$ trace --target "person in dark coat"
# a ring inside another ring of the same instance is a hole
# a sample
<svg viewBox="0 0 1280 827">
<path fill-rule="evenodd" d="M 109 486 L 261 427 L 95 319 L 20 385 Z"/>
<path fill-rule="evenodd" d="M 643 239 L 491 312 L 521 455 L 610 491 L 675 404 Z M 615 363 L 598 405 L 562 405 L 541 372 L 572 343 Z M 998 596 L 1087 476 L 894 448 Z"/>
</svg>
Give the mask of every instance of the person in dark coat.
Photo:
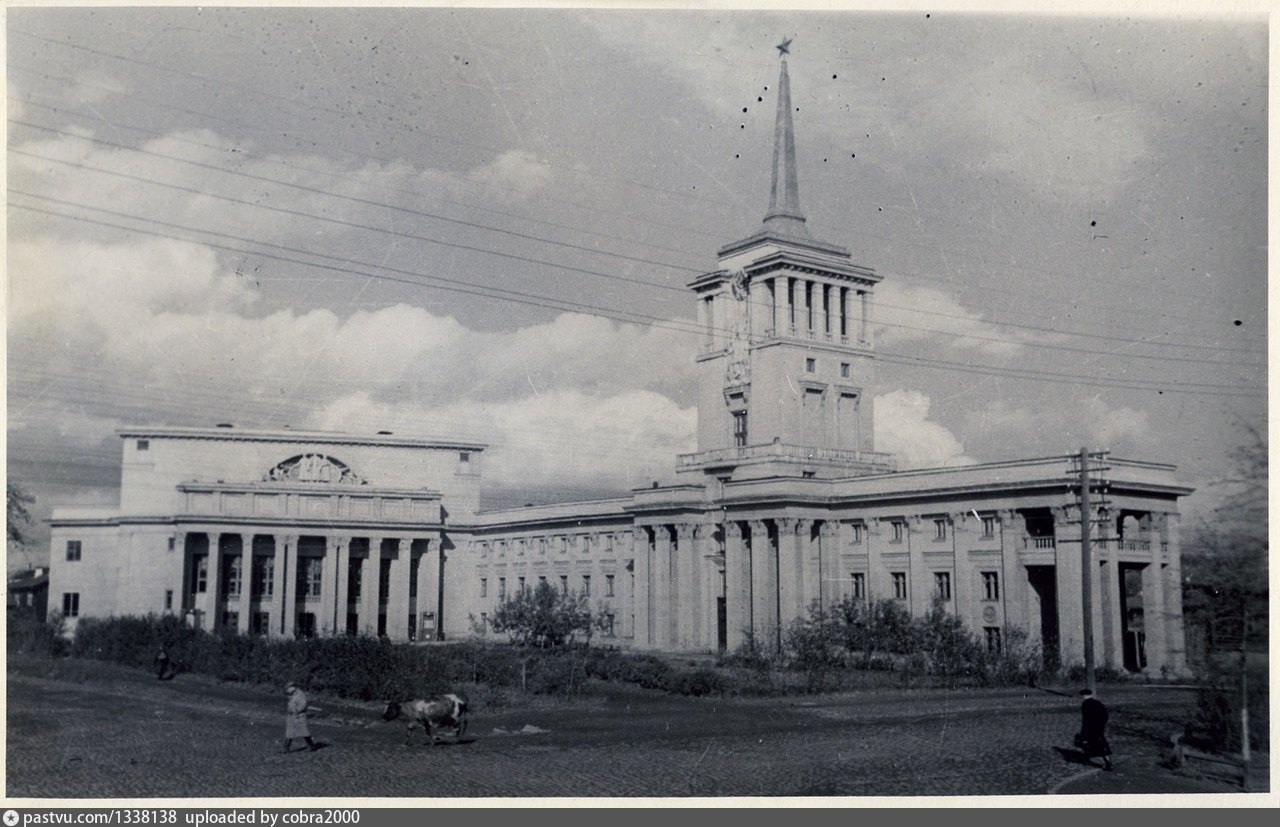
<svg viewBox="0 0 1280 827">
<path fill-rule="evenodd" d="M 1112 770 L 1111 756 L 1112 752 L 1105 734 L 1109 714 L 1106 706 L 1090 690 L 1086 689 L 1080 692 L 1084 699 L 1081 706 L 1081 728 L 1075 739 L 1075 744 L 1091 762 L 1094 757 L 1102 757 L 1104 770 Z"/>
<path fill-rule="evenodd" d="M 312 752 L 320 748 L 311 737 L 307 718 L 308 700 L 307 695 L 292 682 L 286 685 L 285 691 L 288 698 L 286 724 L 286 731 L 282 751 L 287 753 L 291 751 L 293 739 L 303 739 L 308 749 Z"/>
<path fill-rule="evenodd" d="M 171 660 L 168 650 L 168 644 L 163 642 L 153 662 L 153 667 L 157 669 L 157 678 L 161 681 L 173 676 L 170 674 Z"/>
</svg>

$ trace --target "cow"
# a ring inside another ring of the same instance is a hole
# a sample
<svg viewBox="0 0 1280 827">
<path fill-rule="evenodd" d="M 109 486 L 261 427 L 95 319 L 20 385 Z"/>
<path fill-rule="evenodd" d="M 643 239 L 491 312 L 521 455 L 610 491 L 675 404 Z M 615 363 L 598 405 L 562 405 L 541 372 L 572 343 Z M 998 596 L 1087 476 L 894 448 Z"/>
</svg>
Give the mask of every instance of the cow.
<svg viewBox="0 0 1280 827">
<path fill-rule="evenodd" d="M 382 717 L 384 721 L 392 721 L 402 717 L 408 720 L 405 745 L 411 744 L 413 730 L 420 725 L 433 746 L 438 742 L 438 733 L 442 730 L 450 730 L 455 739 L 461 739 L 467 728 L 467 701 L 453 692 L 425 700 L 419 699 L 402 702 L 388 701 Z"/>
</svg>

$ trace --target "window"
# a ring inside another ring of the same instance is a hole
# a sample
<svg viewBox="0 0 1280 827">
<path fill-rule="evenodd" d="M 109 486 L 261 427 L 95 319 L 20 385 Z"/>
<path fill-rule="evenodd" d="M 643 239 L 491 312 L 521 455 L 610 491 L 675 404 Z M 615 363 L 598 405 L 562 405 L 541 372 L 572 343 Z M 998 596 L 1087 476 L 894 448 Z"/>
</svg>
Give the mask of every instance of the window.
<svg viewBox="0 0 1280 827">
<path fill-rule="evenodd" d="M 379 603 L 384 604 L 389 602 L 390 590 L 390 578 L 391 566 L 393 561 L 389 559 L 380 559 L 379 564 Z M 380 635 L 385 633 L 385 624 L 379 632 Z"/>
<path fill-rule="evenodd" d="M 518 594 L 524 594 L 526 590 L 526 578 L 522 576 L 518 578 Z"/>
<path fill-rule="evenodd" d="M 320 597 L 321 591 L 323 562 L 322 558 L 314 557 L 308 557 L 300 559 L 301 578 L 298 584 L 297 597 L 311 598 Z"/>
<path fill-rule="evenodd" d="M 138 439 L 136 442 L 136 450 L 140 452 L 149 450 L 149 440 L 145 439 Z"/>
<path fill-rule="evenodd" d="M 483 577 L 480 580 L 480 597 L 484 598 L 488 596 L 488 579 Z"/>
<path fill-rule="evenodd" d="M 984 600 L 994 601 L 999 599 L 999 576 L 998 572 L 982 572 L 982 576 L 984 593 Z"/>
<path fill-rule="evenodd" d="M 241 592 L 242 570 L 242 557 L 238 555 L 227 558 L 227 571 L 226 576 L 223 582 L 223 595 L 226 597 L 238 597 Z"/>
<path fill-rule="evenodd" d="M 459 461 L 460 465 L 464 466 L 468 466 L 470 462 L 470 456 L 469 452 L 459 452 Z"/>
<path fill-rule="evenodd" d="M 481 628 L 482 631 L 487 631 L 489 627 L 489 620 L 487 612 L 481 612 L 480 618 Z"/>
<path fill-rule="evenodd" d="M 611 637 L 615 636 L 615 617 L 613 613 L 605 613 L 604 634 L 607 637 Z"/>
<path fill-rule="evenodd" d="M 816 359 L 812 358 L 806 358 L 805 363 L 805 372 L 810 373 L 816 373 Z"/>
<path fill-rule="evenodd" d="M 907 599 L 907 577 L 905 572 L 893 572 L 892 577 L 895 599 L 902 600 Z"/>
<path fill-rule="evenodd" d="M 506 577 L 500 577 L 498 581 L 498 596 L 499 600 L 505 600 L 506 596 Z"/>
<path fill-rule="evenodd" d="M 545 585 L 547 582 L 547 576 L 538 576 L 538 585 L 541 586 Z"/>
<path fill-rule="evenodd" d="M 902 542 L 905 533 L 906 525 L 903 521 L 896 520 L 891 523 L 892 529 L 892 542 L 898 543 Z"/>
<path fill-rule="evenodd" d="M 560 554 L 565 554 L 567 551 L 567 537 L 562 536 L 558 538 L 558 550 Z"/>
<path fill-rule="evenodd" d="M 224 611 L 222 615 L 222 627 L 226 629 L 237 630 L 239 623 L 239 615 L 238 611 Z"/>
<path fill-rule="evenodd" d="M 864 573 L 853 573 L 851 576 L 851 595 L 854 599 L 863 600 L 866 598 L 866 577 Z"/>
<path fill-rule="evenodd" d="M 841 363 L 840 368 L 840 376 L 846 379 L 850 377 L 850 371 L 851 367 L 850 363 Z"/>
<path fill-rule="evenodd" d="M 605 575 L 606 587 L 606 596 L 611 597 L 615 596 L 615 576 L 612 574 Z"/>
<path fill-rule="evenodd" d="M 985 538 L 989 538 L 993 537 L 995 533 L 996 519 L 994 515 L 986 515 L 981 518 L 982 522 L 982 536 Z"/>
<path fill-rule="evenodd" d="M 66 561 L 77 561 L 81 560 L 82 548 L 82 543 L 78 540 L 70 540 L 66 542 Z"/>
<path fill-rule="evenodd" d="M 253 558 L 251 578 L 251 596 L 255 598 L 270 598 L 273 593 L 274 557 L 257 556 Z"/>
<path fill-rule="evenodd" d="M 198 555 L 193 558 L 192 585 L 191 591 L 194 593 L 204 593 L 207 591 L 208 571 L 208 557 L 206 553 L 202 555 Z"/>
<path fill-rule="evenodd" d="M 591 576 L 584 574 L 582 577 L 582 592 L 584 596 L 589 597 L 591 593 L 590 588 L 591 580 Z"/>
<path fill-rule="evenodd" d="M 942 541 L 946 540 L 947 534 L 947 520 L 944 518 L 939 518 L 933 520 L 935 532 L 934 541 Z"/>
<path fill-rule="evenodd" d="M 988 652 L 996 653 L 1000 652 L 1002 648 L 1001 633 L 1000 627 L 984 627 L 984 635 Z"/>
<path fill-rule="evenodd" d="M 64 593 L 62 597 L 62 613 L 64 617 L 78 617 L 79 611 L 79 593 Z"/>
<path fill-rule="evenodd" d="M 862 541 L 863 526 L 860 524 L 852 524 L 852 543 L 857 544 L 861 543 Z"/>
<path fill-rule="evenodd" d="M 559 575 L 561 594 L 566 595 L 568 594 L 568 575 Z"/>
<path fill-rule="evenodd" d="M 348 564 L 348 603 L 358 602 L 361 598 L 362 592 L 363 568 L 361 559 L 349 559 Z"/>
<path fill-rule="evenodd" d="M 746 411 L 733 411 L 734 447 L 745 447 L 748 443 L 748 423 Z"/>
<path fill-rule="evenodd" d="M 167 550 L 171 552 L 175 550 L 176 546 L 176 538 L 171 536 L 167 541 Z"/>
<path fill-rule="evenodd" d="M 252 618 L 251 631 L 254 635 L 263 636 L 269 633 L 270 617 L 269 612 L 255 612 Z"/>
<path fill-rule="evenodd" d="M 935 586 L 935 596 L 942 600 L 951 600 L 951 576 L 949 572 L 934 572 Z"/>
<path fill-rule="evenodd" d="M 165 590 L 164 603 L 164 607 L 166 611 L 172 610 L 173 606 L 173 590 Z"/>
</svg>

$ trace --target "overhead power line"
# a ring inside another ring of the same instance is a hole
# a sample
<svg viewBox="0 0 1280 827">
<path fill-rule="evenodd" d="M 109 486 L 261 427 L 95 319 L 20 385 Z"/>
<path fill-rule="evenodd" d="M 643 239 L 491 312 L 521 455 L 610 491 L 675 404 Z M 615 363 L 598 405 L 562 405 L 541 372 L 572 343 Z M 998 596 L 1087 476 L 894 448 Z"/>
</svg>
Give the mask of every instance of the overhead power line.
<svg viewBox="0 0 1280 827">
<path fill-rule="evenodd" d="M 295 249 L 243 237 L 169 224 L 170 227 L 202 235 L 226 238 L 252 245 L 281 249 L 298 254 L 328 259 L 364 269 L 314 262 L 203 240 L 197 242 L 213 248 L 240 255 L 255 256 L 353 275 L 494 298 L 540 307 L 587 313 L 630 323 L 668 329 L 704 337 L 706 329 L 695 322 L 682 322 L 639 313 L 576 303 L 503 288 L 482 288 L 471 283 Z M 901 355 L 881 351 L 878 355 L 885 361 L 943 367 L 964 372 L 1023 379 L 1151 391 L 1219 396 L 1262 396 L 1254 389 L 1236 385 L 1181 382 L 1132 381 L 1102 380 L 1095 377 L 1026 369 L 1011 369 Z M 13 203 L 15 208 L 122 230 L 189 242 L 189 238 L 180 238 L 165 233 L 23 204 Z M 16 195 L 58 203 L 56 199 L 14 191 Z M 132 220 L 161 225 L 165 223 L 134 216 L 120 216 Z M 98 212 L 112 212 L 91 207 Z"/>
</svg>

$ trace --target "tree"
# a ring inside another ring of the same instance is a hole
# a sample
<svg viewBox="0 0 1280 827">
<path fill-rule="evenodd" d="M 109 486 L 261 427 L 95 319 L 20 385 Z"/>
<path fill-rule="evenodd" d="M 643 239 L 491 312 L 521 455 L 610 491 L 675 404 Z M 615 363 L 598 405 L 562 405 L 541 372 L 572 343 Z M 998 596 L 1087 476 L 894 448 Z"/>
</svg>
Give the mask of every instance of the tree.
<svg viewBox="0 0 1280 827">
<path fill-rule="evenodd" d="M 29 508 L 35 501 L 35 497 L 27 493 L 22 487 L 11 480 L 7 480 L 7 540 L 11 548 L 20 551 L 30 567 L 30 559 L 27 555 L 27 548 L 31 540 L 30 532 L 32 519 Z"/>
<path fill-rule="evenodd" d="M 494 614 L 492 624 L 494 630 L 507 633 L 513 643 L 544 648 L 568 644 L 577 634 L 589 640 L 593 627 L 592 618 L 585 595 L 563 593 L 542 580 L 534 589 L 523 589 L 500 604 Z"/>
</svg>

